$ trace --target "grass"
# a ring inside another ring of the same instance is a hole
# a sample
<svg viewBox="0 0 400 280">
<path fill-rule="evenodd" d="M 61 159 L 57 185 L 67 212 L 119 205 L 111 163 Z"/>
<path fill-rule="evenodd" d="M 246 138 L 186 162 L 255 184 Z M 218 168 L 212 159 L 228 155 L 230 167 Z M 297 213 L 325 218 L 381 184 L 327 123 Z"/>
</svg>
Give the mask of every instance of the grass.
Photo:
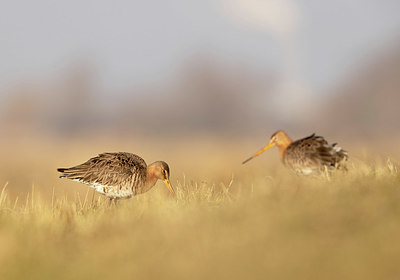
<svg viewBox="0 0 400 280">
<path fill-rule="evenodd" d="M 56 174 L 49 175 L 61 160 L 76 163 L 83 157 L 80 153 L 67 155 L 67 150 L 60 161 L 51 153 L 42 158 L 43 169 L 32 165 L 29 156 L 11 166 L 3 165 L 1 179 L 5 181 L 0 196 L 0 279 L 241 279 L 398 279 L 400 251 L 400 175 L 397 164 L 392 160 L 351 162 L 348 174 L 337 174 L 324 179 L 300 178 L 292 175 L 272 160 L 268 156 L 248 166 L 227 168 L 232 161 L 210 167 L 213 171 L 209 177 L 195 179 L 199 166 L 187 167 L 185 176 L 176 172 L 172 182 L 177 193 L 177 199 L 173 199 L 160 181 L 151 192 L 109 206 L 107 199 L 94 193 L 84 185 L 57 179 Z M 183 155 L 172 166 L 187 166 Z M 18 177 L 18 170 L 32 170 L 31 174 Z"/>
</svg>

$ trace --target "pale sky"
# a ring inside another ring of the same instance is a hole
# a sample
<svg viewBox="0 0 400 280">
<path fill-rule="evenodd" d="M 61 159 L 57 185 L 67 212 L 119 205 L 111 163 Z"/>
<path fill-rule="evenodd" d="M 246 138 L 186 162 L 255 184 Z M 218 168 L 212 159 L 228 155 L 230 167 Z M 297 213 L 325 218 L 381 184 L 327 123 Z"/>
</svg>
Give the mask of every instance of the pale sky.
<svg viewBox="0 0 400 280">
<path fill-rule="evenodd" d="M 0 92 L 24 80 L 48 81 L 56 78 L 72 61 L 84 58 L 92 62 L 98 70 L 101 89 L 107 93 L 148 83 L 157 83 L 167 80 L 179 70 L 183 63 L 195 55 L 210 54 L 217 59 L 246 65 L 258 69 L 275 69 L 284 73 L 287 66 L 297 68 L 293 75 L 303 84 L 315 90 L 331 88 L 370 53 L 397 39 L 400 34 L 400 2 L 395 0 L 339 0 L 332 1 L 310 0 L 217 0 L 189 1 L 185 0 L 115 1 L 86 1 L 78 0 L 60 1 L 44 0 L 28 1 L 2 0 L 0 6 Z"/>
</svg>

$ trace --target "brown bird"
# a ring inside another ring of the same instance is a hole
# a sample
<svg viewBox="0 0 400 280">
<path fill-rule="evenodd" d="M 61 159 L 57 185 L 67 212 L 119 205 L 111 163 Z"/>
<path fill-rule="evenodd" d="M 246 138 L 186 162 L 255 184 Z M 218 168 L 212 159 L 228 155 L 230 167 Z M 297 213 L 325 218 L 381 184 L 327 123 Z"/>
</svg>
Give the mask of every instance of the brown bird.
<svg viewBox="0 0 400 280">
<path fill-rule="evenodd" d="M 272 135 L 268 144 L 254 155 L 242 163 L 244 164 L 267 150 L 275 146 L 278 147 L 283 164 L 298 175 L 316 175 L 328 169 L 338 169 L 343 167 L 343 162 L 348 159 L 348 153 L 335 144 L 331 145 L 321 136 L 315 136 L 315 134 L 293 142 L 284 131 L 280 130 Z"/>
<path fill-rule="evenodd" d="M 69 168 L 62 168 L 56 169 L 63 174 L 59 178 L 66 178 L 83 183 L 88 184 L 98 192 L 112 199 L 116 199 L 129 198 L 133 196 L 147 192 L 154 186 L 158 179 L 163 180 L 171 193 L 175 195 L 174 191 L 169 180 L 170 172 L 168 164 L 162 161 L 157 161 L 147 166 L 144 160 L 140 157 L 134 154 L 122 152 L 116 153 L 103 153 L 90 159 L 85 163 Z"/>
</svg>

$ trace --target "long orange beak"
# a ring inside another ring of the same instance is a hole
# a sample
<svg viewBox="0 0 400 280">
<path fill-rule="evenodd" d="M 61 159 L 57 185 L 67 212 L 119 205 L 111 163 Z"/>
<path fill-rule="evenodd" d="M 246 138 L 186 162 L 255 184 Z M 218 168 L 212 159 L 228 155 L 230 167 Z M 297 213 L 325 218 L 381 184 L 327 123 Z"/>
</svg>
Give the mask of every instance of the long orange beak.
<svg viewBox="0 0 400 280">
<path fill-rule="evenodd" d="M 175 196 L 175 193 L 170 183 L 169 179 L 165 179 L 164 181 L 168 189 L 171 193 L 171 194 Z"/>
<path fill-rule="evenodd" d="M 243 164 L 247 163 L 247 162 L 263 153 L 264 152 L 274 146 L 275 145 L 271 142 L 269 142 L 266 146 L 259 151 L 251 157 L 241 163 Z"/>
</svg>

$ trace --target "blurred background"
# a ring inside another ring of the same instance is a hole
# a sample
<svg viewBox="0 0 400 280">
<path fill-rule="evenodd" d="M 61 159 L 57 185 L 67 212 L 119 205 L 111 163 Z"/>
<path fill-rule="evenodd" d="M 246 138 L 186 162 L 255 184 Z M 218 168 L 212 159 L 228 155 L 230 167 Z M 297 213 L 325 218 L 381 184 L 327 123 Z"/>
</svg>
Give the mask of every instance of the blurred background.
<svg viewBox="0 0 400 280">
<path fill-rule="evenodd" d="M 318 1 L 314 0 L 217 0 L 191 1 L 178 0 L 124 1 L 7 1 L 2 1 L 0 12 L 0 121 L 2 182 L 20 179 L 21 162 L 26 164 L 25 172 L 33 172 L 26 183 L 45 174 L 56 178 L 55 167 L 79 163 L 100 152 L 124 150 L 137 153 L 149 161 L 163 158 L 183 169 L 201 156 L 216 165 L 220 162 L 215 151 L 223 152 L 220 157 L 239 163 L 260 148 L 277 129 L 284 129 L 295 139 L 316 133 L 349 148 L 370 147 L 389 154 L 398 154 L 400 103 L 400 2 L 393 0 Z M 45 162 L 49 163 L 45 173 L 33 171 L 35 164 Z M 191 156 L 185 160 L 175 160 L 178 151 Z M 19 166 L 12 174 L 9 166 Z"/>
<path fill-rule="evenodd" d="M 132 134 L 199 133 L 228 133 L 237 137 L 252 132 L 260 132 L 268 136 L 281 127 L 306 134 L 315 131 L 341 134 L 349 132 L 357 135 L 378 137 L 381 132 L 397 135 L 400 112 L 397 107 L 400 102 L 400 19 L 398 15 L 400 2 L 391 0 L 326 1 L 278 0 L 152 1 L 24 1 L 4 1 L 0 12 L 1 24 L 0 75 L 1 125 L 2 135 L 38 133 L 67 137 L 83 133 L 99 133 L 103 131 Z"/>
</svg>

